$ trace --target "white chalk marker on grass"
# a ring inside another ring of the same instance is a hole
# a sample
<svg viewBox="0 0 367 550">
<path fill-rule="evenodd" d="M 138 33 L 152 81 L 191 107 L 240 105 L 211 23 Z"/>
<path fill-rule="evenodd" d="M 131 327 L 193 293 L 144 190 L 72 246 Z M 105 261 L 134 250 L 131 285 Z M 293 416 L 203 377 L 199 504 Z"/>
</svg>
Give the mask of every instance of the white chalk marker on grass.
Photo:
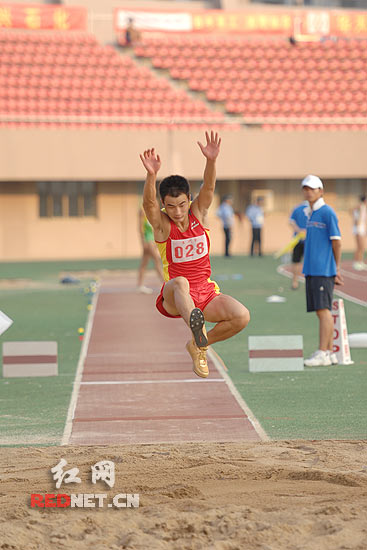
<svg viewBox="0 0 367 550">
<path fill-rule="evenodd" d="M 302 335 L 284 335 L 280 336 L 249 336 L 248 340 L 249 356 L 249 372 L 267 372 L 290 371 L 299 371 L 304 370 L 303 349 L 303 339 Z"/>
<path fill-rule="evenodd" d="M 12 325 L 13 321 L 13 320 L 9 318 L 6 314 L 1 311 L 0 312 L 0 335 L 1 335 Z"/>
</svg>

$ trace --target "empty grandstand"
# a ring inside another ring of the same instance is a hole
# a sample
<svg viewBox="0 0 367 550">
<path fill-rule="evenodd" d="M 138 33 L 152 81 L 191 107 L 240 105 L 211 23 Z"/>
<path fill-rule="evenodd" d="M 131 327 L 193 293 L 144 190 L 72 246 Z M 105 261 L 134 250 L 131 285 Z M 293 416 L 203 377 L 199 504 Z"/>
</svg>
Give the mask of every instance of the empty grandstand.
<svg viewBox="0 0 367 550">
<path fill-rule="evenodd" d="M 219 38 L 210 36 L 170 37 L 151 38 L 135 48 L 136 56 L 151 58 L 154 67 L 168 70 L 172 78 L 185 80 L 191 90 L 203 91 L 210 102 L 223 102 L 226 112 L 242 115 L 242 121 L 249 123 L 260 122 L 268 129 L 272 127 L 267 122 L 276 122 L 275 129 L 304 129 L 325 128 L 327 122 L 331 129 L 357 129 L 360 119 L 367 116 L 367 40 L 292 43 L 284 39 L 273 39 Z M 361 129 L 367 128 L 367 124 L 362 124 Z"/>
<path fill-rule="evenodd" d="M 114 125 L 138 122 L 149 126 L 160 123 L 162 118 L 179 118 L 180 122 L 201 121 L 204 117 L 214 123 L 224 118 L 222 113 L 214 112 L 200 99 L 193 99 L 183 90 L 176 90 L 167 79 L 157 77 L 145 66 L 140 67 L 129 55 L 122 55 L 113 47 L 99 44 L 94 36 L 89 35 L 50 33 L 4 32 L 0 34 L 0 112 L 2 123 L 16 126 L 31 124 L 49 125 L 82 124 Z"/>
</svg>

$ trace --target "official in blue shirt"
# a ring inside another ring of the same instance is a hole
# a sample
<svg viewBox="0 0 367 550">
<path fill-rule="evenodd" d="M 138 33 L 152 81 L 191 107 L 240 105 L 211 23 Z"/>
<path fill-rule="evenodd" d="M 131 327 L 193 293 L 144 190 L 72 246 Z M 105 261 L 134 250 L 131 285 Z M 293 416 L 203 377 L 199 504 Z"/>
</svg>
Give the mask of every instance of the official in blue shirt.
<svg viewBox="0 0 367 550">
<path fill-rule="evenodd" d="M 292 254 L 292 269 L 293 273 L 292 282 L 292 289 L 295 290 L 299 287 L 299 276 L 301 275 L 302 267 L 302 260 L 304 253 L 304 249 L 305 237 L 299 239 L 299 241 L 294 248 Z M 290 223 L 294 231 L 294 237 L 302 232 L 306 233 L 307 217 L 305 212 L 308 205 L 308 201 L 304 201 L 293 209 L 290 218 Z"/>
<path fill-rule="evenodd" d="M 261 235 L 262 229 L 264 222 L 264 212 L 263 205 L 264 201 L 262 196 L 258 196 L 255 204 L 251 204 L 246 210 L 246 215 L 251 223 L 252 229 L 252 239 L 250 251 L 250 255 L 254 257 L 254 249 L 256 245 L 259 256 L 262 256 L 261 243 Z"/>
<path fill-rule="evenodd" d="M 217 210 L 216 215 L 221 219 L 225 236 L 225 256 L 230 257 L 229 247 L 232 235 L 232 229 L 234 222 L 234 212 L 232 204 L 233 204 L 233 199 L 231 195 L 224 196 L 221 204 Z"/>
<path fill-rule="evenodd" d="M 323 194 L 323 183 L 317 176 L 309 175 L 302 181 L 304 197 L 310 205 L 306 210 L 307 220 L 307 229 L 305 245 L 303 273 L 306 279 L 307 312 L 316 311 L 319 321 L 319 348 L 310 358 L 305 360 L 305 366 L 327 366 L 337 363 L 337 358 L 333 350 L 333 334 L 334 326 L 331 312 L 334 284 L 343 285 L 343 280 L 340 273 L 341 249 L 341 237 L 337 217 L 333 209 L 324 203 Z"/>
</svg>

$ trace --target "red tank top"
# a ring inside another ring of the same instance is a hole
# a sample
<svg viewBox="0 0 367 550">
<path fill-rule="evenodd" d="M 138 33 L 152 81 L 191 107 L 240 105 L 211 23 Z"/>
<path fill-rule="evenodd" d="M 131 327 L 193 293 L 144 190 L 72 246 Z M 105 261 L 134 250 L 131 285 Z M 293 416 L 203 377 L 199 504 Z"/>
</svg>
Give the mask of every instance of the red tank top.
<svg viewBox="0 0 367 550">
<path fill-rule="evenodd" d="M 167 240 L 163 242 L 156 241 L 162 260 L 165 280 L 167 281 L 179 276 L 183 276 L 187 278 L 190 284 L 199 285 L 210 278 L 211 272 L 211 266 L 209 256 L 210 245 L 209 230 L 204 228 L 197 218 L 193 215 L 190 208 L 189 213 L 189 227 L 185 232 L 181 232 L 172 220 L 170 220 L 171 227 L 169 236 Z"/>
</svg>

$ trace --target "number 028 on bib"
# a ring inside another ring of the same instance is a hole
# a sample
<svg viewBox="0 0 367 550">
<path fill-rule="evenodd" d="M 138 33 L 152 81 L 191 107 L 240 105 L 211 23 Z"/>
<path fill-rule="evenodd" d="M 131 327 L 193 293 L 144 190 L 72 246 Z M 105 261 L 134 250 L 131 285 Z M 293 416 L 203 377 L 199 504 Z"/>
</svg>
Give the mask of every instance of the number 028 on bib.
<svg viewBox="0 0 367 550">
<path fill-rule="evenodd" d="M 205 256 L 208 252 L 208 246 L 206 236 L 205 234 L 199 236 L 181 240 L 171 240 L 172 261 L 175 263 L 187 262 L 196 260 L 201 258 Z"/>
</svg>

